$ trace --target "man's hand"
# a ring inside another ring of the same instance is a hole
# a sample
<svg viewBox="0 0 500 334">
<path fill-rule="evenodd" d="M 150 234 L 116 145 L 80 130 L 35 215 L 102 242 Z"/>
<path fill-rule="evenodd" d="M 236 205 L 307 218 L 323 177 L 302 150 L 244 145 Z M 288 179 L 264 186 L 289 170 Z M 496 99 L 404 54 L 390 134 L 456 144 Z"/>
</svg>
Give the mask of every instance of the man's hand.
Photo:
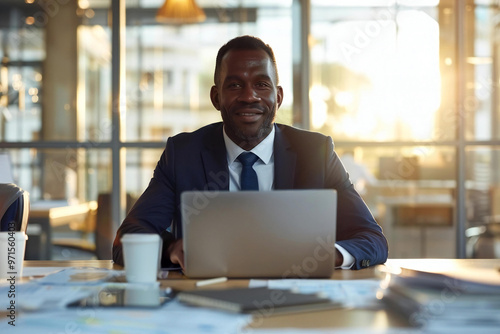
<svg viewBox="0 0 500 334">
<path fill-rule="evenodd" d="M 339 250 L 337 248 L 336 250 L 335 261 L 335 265 L 336 267 L 340 267 L 343 263 L 343 256 Z"/>
<path fill-rule="evenodd" d="M 181 239 L 177 239 L 179 240 L 175 240 L 168 248 L 167 251 L 171 262 L 175 264 L 179 264 L 181 267 L 183 271 L 184 269 L 184 259 L 183 244 L 183 240 Z"/>
</svg>

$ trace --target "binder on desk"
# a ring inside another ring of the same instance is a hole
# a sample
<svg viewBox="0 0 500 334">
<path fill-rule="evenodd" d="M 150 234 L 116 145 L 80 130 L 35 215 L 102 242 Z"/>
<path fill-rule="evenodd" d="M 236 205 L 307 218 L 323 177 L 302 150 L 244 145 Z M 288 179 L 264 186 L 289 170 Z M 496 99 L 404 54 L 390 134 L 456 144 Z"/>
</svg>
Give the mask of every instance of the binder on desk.
<svg viewBox="0 0 500 334">
<path fill-rule="evenodd" d="M 383 265 L 376 268 L 383 277 L 382 288 L 380 292 L 382 300 L 390 308 L 406 317 L 410 325 L 430 331 L 440 331 L 446 329 L 447 332 L 467 332 L 496 333 L 500 327 L 500 274 L 497 267 L 488 268 L 458 267 L 454 270 L 442 272 L 434 272 L 403 268 L 390 268 Z"/>
<path fill-rule="evenodd" d="M 334 302 L 328 298 L 322 297 L 315 294 L 307 294 L 295 293 L 289 290 L 261 288 L 234 288 L 232 289 L 221 289 L 199 290 L 185 291 L 179 292 L 177 296 L 180 301 L 195 306 L 199 306 L 219 309 L 235 313 L 259 313 L 266 316 L 276 314 L 321 310 L 340 307 L 339 303 Z"/>
<path fill-rule="evenodd" d="M 451 268 L 433 269 L 428 270 L 402 267 L 394 267 L 383 265 L 377 266 L 376 269 L 381 275 L 388 279 L 391 286 L 398 285 L 434 289 L 443 289 L 449 287 L 452 283 L 455 290 L 459 290 L 468 294 L 474 293 L 479 294 L 486 294 L 491 293 L 500 295 L 500 270 L 499 272 L 500 261 L 498 261 L 498 266 L 490 268 L 469 266 L 459 266 Z M 431 266 L 436 268 L 436 262 Z M 429 260 L 431 264 L 434 261 Z"/>
</svg>

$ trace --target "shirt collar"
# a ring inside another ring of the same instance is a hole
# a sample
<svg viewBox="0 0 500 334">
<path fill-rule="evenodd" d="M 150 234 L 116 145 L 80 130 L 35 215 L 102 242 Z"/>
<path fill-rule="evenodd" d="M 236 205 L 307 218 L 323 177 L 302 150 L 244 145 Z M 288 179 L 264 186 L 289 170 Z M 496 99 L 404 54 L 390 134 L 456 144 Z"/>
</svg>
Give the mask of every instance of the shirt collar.
<svg viewBox="0 0 500 334">
<path fill-rule="evenodd" d="M 274 141 L 275 135 L 275 128 L 273 124 L 271 131 L 267 137 L 250 151 L 257 155 L 264 164 L 268 164 L 271 160 L 273 152 Z M 231 140 L 227 135 L 224 128 L 223 135 L 227 153 L 228 164 L 232 164 L 241 153 L 245 151 Z"/>
</svg>

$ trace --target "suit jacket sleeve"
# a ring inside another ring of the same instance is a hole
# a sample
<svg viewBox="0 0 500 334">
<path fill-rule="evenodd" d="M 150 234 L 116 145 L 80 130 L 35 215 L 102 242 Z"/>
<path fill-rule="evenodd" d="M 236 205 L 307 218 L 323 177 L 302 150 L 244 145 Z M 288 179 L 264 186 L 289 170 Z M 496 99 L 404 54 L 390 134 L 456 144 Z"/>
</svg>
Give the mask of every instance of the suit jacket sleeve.
<svg viewBox="0 0 500 334">
<path fill-rule="evenodd" d="M 380 226 L 376 222 L 372 214 L 363 200 L 354 188 L 348 174 L 334 150 L 333 142 L 331 137 L 327 137 L 326 154 L 327 158 L 326 175 L 326 182 L 328 187 L 336 189 L 338 193 L 337 214 L 337 243 L 348 251 L 355 259 L 352 269 L 360 269 L 373 265 L 383 263 L 387 260 L 388 252 L 388 244 Z"/>
<path fill-rule="evenodd" d="M 113 244 L 113 259 L 115 263 L 123 265 L 123 261 L 122 246 L 120 240 L 124 233 L 156 233 L 162 236 L 164 255 L 166 249 L 175 239 L 174 235 L 168 230 L 176 213 L 177 201 L 175 189 L 174 148 L 173 140 L 170 138 L 167 142 L 166 147 L 154 171 L 153 177 L 150 182 L 147 188 L 134 205 L 119 228 Z M 163 256 L 162 262 L 162 266 L 167 266 L 171 264 L 166 256 Z"/>
</svg>

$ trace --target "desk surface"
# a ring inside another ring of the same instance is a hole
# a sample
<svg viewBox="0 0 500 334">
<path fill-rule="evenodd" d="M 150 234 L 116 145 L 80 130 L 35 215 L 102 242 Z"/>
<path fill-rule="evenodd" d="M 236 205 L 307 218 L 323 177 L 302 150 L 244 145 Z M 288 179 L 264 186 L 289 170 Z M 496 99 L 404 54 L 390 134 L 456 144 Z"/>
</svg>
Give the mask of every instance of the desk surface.
<svg viewBox="0 0 500 334">
<path fill-rule="evenodd" d="M 85 220 L 86 217 L 90 210 L 95 210 L 97 207 L 97 202 L 93 201 L 71 205 L 64 201 L 47 201 L 43 202 L 38 202 L 32 203 L 30 211 L 30 218 L 47 219 L 49 220 L 51 226 L 59 226 L 68 224 L 73 220 Z"/>
<path fill-rule="evenodd" d="M 386 309 L 376 310 L 350 309 L 336 309 L 332 310 L 284 315 L 278 315 L 267 317 L 259 323 L 258 328 L 358 328 L 380 329 L 409 327 L 408 322 L 396 313 Z M 434 268 L 466 268 L 500 268 L 500 259 L 489 260 L 435 259 L 405 259 L 403 260 L 389 260 L 387 265 L 403 265 L 410 268 L 419 269 L 427 267 Z M 110 261 L 98 260 L 77 260 L 75 261 L 25 261 L 25 267 L 80 267 L 84 266 L 113 269 L 123 269 Z M 376 270 L 372 267 L 356 271 L 350 270 L 336 270 L 331 279 L 338 280 L 348 280 L 372 278 L 376 277 Z M 171 287 L 182 290 L 194 289 L 197 280 L 186 278 L 179 273 L 171 272 L 169 278 L 161 281 L 163 287 Z M 209 288 L 222 288 L 248 286 L 249 279 L 232 279 L 224 283 L 211 286 Z M 254 323 L 250 323 L 249 327 L 257 327 Z"/>
</svg>

